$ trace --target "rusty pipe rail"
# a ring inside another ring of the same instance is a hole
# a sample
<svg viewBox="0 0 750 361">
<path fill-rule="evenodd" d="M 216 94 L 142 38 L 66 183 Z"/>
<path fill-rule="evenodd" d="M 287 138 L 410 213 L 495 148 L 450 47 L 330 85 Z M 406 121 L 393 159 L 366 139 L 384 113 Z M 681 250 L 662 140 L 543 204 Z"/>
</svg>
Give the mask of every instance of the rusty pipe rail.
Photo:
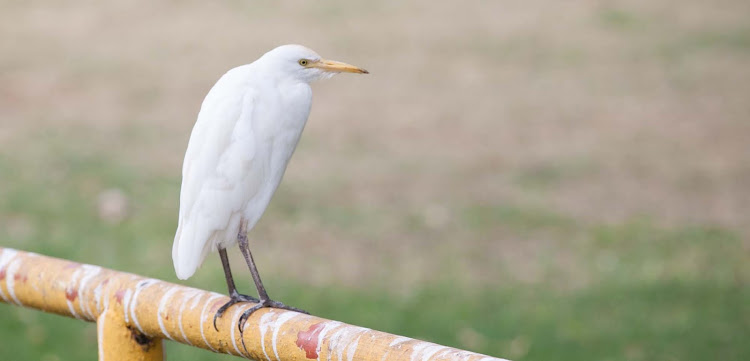
<svg viewBox="0 0 750 361">
<path fill-rule="evenodd" d="M 223 295 L 103 268 L 6 248 L 0 248 L 0 298 L 4 302 L 97 323 L 99 360 L 163 360 L 162 338 L 218 352 L 259 360 L 394 360 L 425 361 L 432 360 L 501 361 L 496 358 L 303 314 L 275 309 L 262 309 L 254 313 L 245 325 L 244 333 L 245 351 L 237 324 L 238 317 L 251 305 L 242 304 L 231 307 L 217 323 L 219 332 L 213 328 L 213 316 L 217 309 L 229 299 Z"/>
</svg>

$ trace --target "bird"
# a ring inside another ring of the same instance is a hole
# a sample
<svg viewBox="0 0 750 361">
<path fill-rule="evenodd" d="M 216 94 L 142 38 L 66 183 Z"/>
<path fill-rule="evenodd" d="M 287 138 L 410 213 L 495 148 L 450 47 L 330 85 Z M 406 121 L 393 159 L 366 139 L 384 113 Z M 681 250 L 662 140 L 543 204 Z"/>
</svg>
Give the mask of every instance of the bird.
<svg viewBox="0 0 750 361">
<path fill-rule="evenodd" d="M 217 330 L 216 321 L 232 305 L 242 302 L 257 303 L 243 313 L 237 325 L 240 331 L 250 315 L 259 308 L 270 307 L 306 313 L 306 311 L 272 300 L 265 289 L 250 250 L 247 234 L 261 218 L 280 183 L 305 126 L 311 109 L 312 95 L 311 83 L 342 73 L 368 74 L 367 70 L 342 62 L 324 59 L 314 51 L 304 46 L 291 44 L 277 47 L 267 52 L 252 63 L 235 67 L 222 76 L 210 90 L 201 105 L 196 122 L 191 133 L 183 163 L 179 203 L 179 219 L 172 250 L 175 273 L 179 279 L 186 280 L 194 274 L 210 252 L 218 252 L 223 267 L 230 300 L 220 307 L 214 316 L 214 326 Z M 258 293 L 258 298 L 239 293 L 233 279 L 226 250 L 237 244 L 249 269 Z"/>
</svg>

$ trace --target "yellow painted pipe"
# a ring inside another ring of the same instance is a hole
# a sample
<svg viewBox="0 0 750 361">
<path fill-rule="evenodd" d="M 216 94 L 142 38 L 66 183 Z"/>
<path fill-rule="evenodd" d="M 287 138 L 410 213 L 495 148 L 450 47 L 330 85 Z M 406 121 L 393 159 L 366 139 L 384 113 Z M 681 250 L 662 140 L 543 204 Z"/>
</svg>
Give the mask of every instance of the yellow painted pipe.
<svg viewBox="0 0 750 361">
<path fill-rule="evenodd" d="M 432 360 L 501 361 L 496 358 L 334 321 L 284 310 L 264 308 L 252 314 L 245 325 L 244 334 L 245 350 L 237 325 L 240 315 L 252 304 L 238 304 L 229 308 L 217 322 L 218 332 L 213 328 L 213 317 L 217 309 L 229 300 L 227 296 L 134 275 L 7 248 L 0 248 L 0 298 L 5 302 L 98 323 L 99 360 L 139 360 L 150 361 L 163 359 L 162 339 L 168 339 L 221 353 L 226 353 L 258 360 L 329 360 L 333 361 L 354 360 L 394 360 L 425 361 Z"/>
</svg>

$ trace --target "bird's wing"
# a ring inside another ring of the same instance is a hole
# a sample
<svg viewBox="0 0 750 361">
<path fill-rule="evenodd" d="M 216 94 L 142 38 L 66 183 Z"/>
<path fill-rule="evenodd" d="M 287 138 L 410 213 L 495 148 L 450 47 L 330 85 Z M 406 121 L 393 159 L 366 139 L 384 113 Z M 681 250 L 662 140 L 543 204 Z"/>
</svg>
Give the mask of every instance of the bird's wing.
<svg viewBox="0 0 750 361">
<path fill-rule="evenodd" d="M 259 188 L 259 176 L 250 171 L 255 154 L 256 145 L 252 125 L 257 92 L 253 88 L 238 89 L 231 87 L 223 90 L 219 82 L 206 97 L 191 135 L 183 166 L 183 177 L 180 196 L 179 226 L 175 236 L 172 254 L 176 273 L 179 279 L 187 279 L 194 273 L 217 242 L 224 241 L 220 237 L 225 231 L 237 228 L 242 210 L 248 201 Z"/>
</svg>

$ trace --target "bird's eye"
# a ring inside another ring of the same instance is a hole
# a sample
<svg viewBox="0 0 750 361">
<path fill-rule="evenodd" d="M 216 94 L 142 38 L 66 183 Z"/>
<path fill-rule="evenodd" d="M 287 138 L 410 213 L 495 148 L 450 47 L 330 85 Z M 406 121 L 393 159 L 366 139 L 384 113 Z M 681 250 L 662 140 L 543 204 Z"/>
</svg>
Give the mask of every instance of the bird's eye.
<svg viewBox="0 0 750 361">
<path fill-rule="evenodd" d="M 301 59 L 297 62 L 302 66 L 307 66 L 309 61 L 306 59 Z"/>
</svg>

